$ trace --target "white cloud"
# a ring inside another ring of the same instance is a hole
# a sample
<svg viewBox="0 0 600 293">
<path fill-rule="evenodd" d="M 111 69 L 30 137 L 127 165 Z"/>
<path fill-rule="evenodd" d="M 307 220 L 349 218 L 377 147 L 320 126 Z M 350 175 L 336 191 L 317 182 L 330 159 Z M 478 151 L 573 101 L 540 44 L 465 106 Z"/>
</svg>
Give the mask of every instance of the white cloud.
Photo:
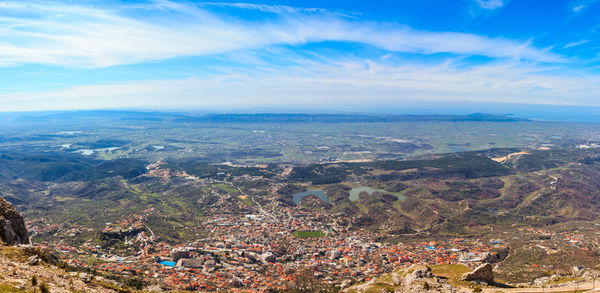
<svg viewBox="0 0 600 293">
<path fill-rule="evenodd" d="M 1 2 L 0 10 L 0 47 L 0 66 L 8 66 L 25 63 L 33 63 L 93 68 L 160 60 L 181 56 L 195 56 L 226 53 L 238 50 L 264 48 L 280 45 L 296 45 L 313 42 L 327 41 L 358 42 L 393 51 L 425 54 L 448 53 L 553 62 L 561 61 L 562 57 L 544 49 L 535 48 L 530 42 L 495 38 L 465 33 L 420 31 L 396 24 L 383 25 L 369 22 L 349 20 L 315 10 L 308 14 L 300 9 L 292 14 L 284 13 L 277 17 L 259 22 L 253 22 L 212 13 L 201 6 L 164 1 L 148 5 L 113 7 L 103 7 L 68 5 L 55 2 Z M 253 8 L 277 13 L 290 8 L 283 6 L 259 5 Z M 245 7 L 252 4 L 238 4 L 232 4 Z M 499 5 L 487 1 L 488 6 Z"/>
<path fill-rule="evenodd" d="M 572 8 L 573 12 L 578 12 L 585 8 L 587 6 L 583 4 L 575 6 Z"/>
<path fill-rule="evenodd" d="M 476 0 L 476 1 L 481 8 L 486 9 L 496 9 L 501 7 L 505 5 L 504 1 L 502 0 Z"/>
<path fill-rule="evenodd" d="M 404 102 L 427 101 L 458 101 L 586 105 L 600 105 L 596 97 L 600 89 L 599 77 L 594 75 L 571 77 L 567 75 L 549 74 L 556 69 L 531 65 L 525 66 L 518 62 L 499 63 L 466 67 L 450 62 L 433 65 L 389 65 L 385 61 L 359 60 L 348 60 L 335 63 L 324 63 L 311 61 L 276 72 L 257 71 L 252 74 L 227 73 L 206 78 L 194 78 L 178 80 L 154 80 L 115 84 L 78 86 L 60 90 L 37 93 L 16 93 L 0 97 L 0 111 L 27 110 L 118 108 L 145 108 L 154 109 L 177 108 L 214 108 L 229 109 L 239 107 L 279 105 L 283 106 L 300 105 L 308 106 L 335 105 L 339 106 L 397 104 Z"/>
</svg>

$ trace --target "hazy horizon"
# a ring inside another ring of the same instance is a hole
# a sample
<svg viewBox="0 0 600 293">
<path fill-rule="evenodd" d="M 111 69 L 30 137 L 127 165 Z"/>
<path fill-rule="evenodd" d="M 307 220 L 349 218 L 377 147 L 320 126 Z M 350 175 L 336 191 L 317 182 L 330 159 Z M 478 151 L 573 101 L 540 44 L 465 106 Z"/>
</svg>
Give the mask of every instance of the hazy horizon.
<svg viewBox="0 0 600 293">
<path fill-rule="evenodd" d="M 80 109 L 49 110 L 33 111 L 0 111 L 0 115 L 17 115 L 29 113 L 58 113 L 103 111 L 112 112 L 130 111 L 139 112 L 178 113 L 187 114 L 249 114 L 262 113 L 285 114 L 355 114 L 378 115 L 467 115 L 475 113 L 480 113 L 498 115 L 507 115 L 512 117 L 543 121 L 572 122 L 600 123 L 600 107 L 552 105 L 518 104 L 494 103 L 438 103 L 434 106 L 424 103 L 408 103 L 401 106 L 390 105 L 352 106 L 341 107 L 321 106 L 270 106 L 218 108 L 161 108 L 114 108 Z"/>
</svg>

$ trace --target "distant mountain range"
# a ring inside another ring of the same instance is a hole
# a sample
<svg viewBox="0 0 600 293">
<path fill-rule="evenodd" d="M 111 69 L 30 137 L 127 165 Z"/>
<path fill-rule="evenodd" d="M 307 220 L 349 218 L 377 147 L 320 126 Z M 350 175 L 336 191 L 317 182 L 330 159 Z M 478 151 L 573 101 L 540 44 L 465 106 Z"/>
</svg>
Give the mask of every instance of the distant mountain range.
<svg viewBox="0 0 600 293">
<path fill-rule="evenodd" d="M 101 120 L 105 119 L 127 121 L 168 121 L 188 123 L 296 123 L 316 122 L 320 123 L 377 122 L 455 122 L 463 121 L 506 122 L 529 121 L 529 119 L 497 114 L 475 113 L 467 115 L 397 115 L 387 114 L 383 115 L 371 114 L 305 114 L 271 113 L 233 114 L 201 114 L 131 111 L 111 111 L 100 110 L 96 111 L 80 111 L 46 112 L 4 113 L 0 113 L 0 121 L 9 122 L 53 122 L 70 121 L 83 119 L 88 120 Z"/>
<path fill-rule="evenodd" d="M 527 119 L 511 117 L 506 115 L 497 115 L 480 113 L 476 113 L 468 115 L 369 115 L 347 114 L 267 114 L 212 114 L 181 120 L 179 121 L 194 122 L 215 122 L 224 123 L 228 122 L 237 123 L 244 123 L 257 122 L 264 123 L 268 122 L 281 123 L 301 123 L 308 122 L 313 123 L 317 122 L 320 123 L 375 122 L 428 122 L 471 121 L 504 122 L 529 121 Z"/>
</svg>

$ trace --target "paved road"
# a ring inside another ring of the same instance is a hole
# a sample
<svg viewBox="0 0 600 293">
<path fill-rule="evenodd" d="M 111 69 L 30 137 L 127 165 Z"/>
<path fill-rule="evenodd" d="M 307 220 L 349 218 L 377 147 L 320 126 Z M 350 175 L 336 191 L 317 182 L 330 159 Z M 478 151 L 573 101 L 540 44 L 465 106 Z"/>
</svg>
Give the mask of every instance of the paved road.
<svg viewBox="0 0 600 293">
<path fill-rule="evenodd" d="M 507 289 L 501 288 L 487 288 L 483 289 L 483 292 L 492 293 L 498 292 L 499 293 L 525 293 L 558 292 L 600 292 L 598 289 L 592 291 L 592 283 L 583 283 L 576 287 L 552 288 L 505 288 Z"/>
</svg>

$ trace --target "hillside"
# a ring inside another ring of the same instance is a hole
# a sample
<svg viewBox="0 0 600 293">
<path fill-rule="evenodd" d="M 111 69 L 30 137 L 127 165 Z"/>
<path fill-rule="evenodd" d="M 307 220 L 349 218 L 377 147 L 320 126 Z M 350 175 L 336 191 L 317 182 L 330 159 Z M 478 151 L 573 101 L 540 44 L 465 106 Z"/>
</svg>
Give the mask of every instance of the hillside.
<svg viewBox="0 0 600 293">
<path fill-rule="evenodd" d="M 424 156 L 407 160 L 251 165 L 211 164 L 201 159 L 173 159 L 143 164 L 139 161 L 121 160 L 98 161 L 65 157 L 51 158 L 43 168 L 44 172 L 61 176 L 19 178 L 18 173 L 32 171 L 39 160 L 39 155 L 5 154 L 4 159 L 13 177 L 0 180 L 0 193 L 24 213 L 33 242 L 59 250 L 58 256 L 74 268 L 120 276 L 124 274 L 150 284 L 157 279 L 168 289 L 211 290 L 215 288 L 248 288 L 253 280 L 260 280 L 255 288 L 290 290 L 302 285 L 300 279 L 337 288 L 367 281 L 409 264 L 472 264 L 465 255 L 474 255 L 499 264 L 498 277 L 513 285 L 543 277 L 550 272 L 566 276 L 573 266 L 595 267 L 599 215 L 595 212 L 600 208 L 600 152 L 596 149 L 572 149 L 552 150 L 491 149 L 486 151 Z M 192 261 L 202 255 L 202 263 L 191 262 L 194 267 L 181 269 L 176 279 L 162 262 L 174 260 L 172 252 L 184 247 L 192 247 Z M 318 277 L 307 278 L 302 268 L 308 264 L 316 266 Z M 540 253 L 514 258 L 537 245 L 544 247 Z M 62 162 L 82 164 L 81 170 L 63 169 Z M 207 272 L 198 278 L 196 266 Z M 329 252 L 334 246 L 340 253 Z"/>
<path fill-rule="evenodd" d="M 526 221 L 532 225 L 543 225 L 573 220 L 595 220 L 599 216 L 594 211 L 600 208 L 600 182 L 596 179 L 600 173 L 600 165 L 596 161 L 600 154 L 594 150 L 531 151 L 527 154 L 514 157 L 502 164 L 490 159 L 483 153 L 467 153 L 414 160 L 316 164 L 297 166 L 271 164 L 263 167 L 239 167 L 224 165 L 212 165 L 195 160 L 175 161 L 160 166 L 157 170 L 165 170 L 165 176 L 143 175 L 148 171 L 141 162 L 129 160 L 117 160 L 100 163 L 85 160 L 75 171 L 68 168 L 74 160 L 66 158 L 47 159 L 42 168 L 37 167 L 39 160 L 36 156 L 4 155 L 4 163 L 11 176 L 21 180 L 4 179 L 0 186 L 3 196 L 32 215 L 40 216 L 45 215 L 75 223 L 89 225 L 101 214 L 106 220 L 150 207 L 182 224 L 210 214 L 211 204 L 219 202 L 210 190 L 220 184 L 234 184 L 263 204 L 279 202 L 293 206 L 292 194 L 312 189 L 323 189 L 327 195 L 329 203 L 323 207 L 331 213 L 348 212 L 361 218 L 352 225 L 357 228 L 379 229 L 383 223 L 389 224 L 388 236 L 421 232 L 425 235 L 476 235 L 491 224 L 498 228 Z M 369 187 L 379 192 L 351 196 L 355 191 Z M 234 211 L 248 212 L 253 208 L 240 201 Z M 232 196 L 240 192 L 220 186 L 220 190 Z M 281 175 L 285 168 L 291 169 L 290 175 Z M 186 176 L 193 176 L 200 181 L 182 179 Z M 202 202 L 203 206 L 196 206 L 193 202 Z M 116 201 L 120 202 L 119 207 L 111 204 Z"/>
</svg>

